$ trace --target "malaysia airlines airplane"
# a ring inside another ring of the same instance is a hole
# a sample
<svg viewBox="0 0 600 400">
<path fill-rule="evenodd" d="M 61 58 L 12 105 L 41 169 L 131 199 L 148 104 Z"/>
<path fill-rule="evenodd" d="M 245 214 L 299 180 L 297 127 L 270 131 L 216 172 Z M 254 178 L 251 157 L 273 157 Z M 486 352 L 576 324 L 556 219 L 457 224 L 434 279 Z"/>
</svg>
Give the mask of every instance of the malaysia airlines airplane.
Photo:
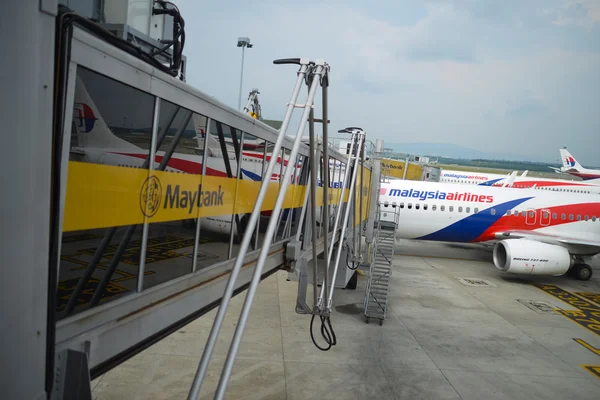
<svg viewBox="0 0 600 400">
<path fill-rule="evenodd" d="M 595 183 L 600 185 L 600 170 L 588 169 L 585 168 L 580 164 L 577 161 L 566 148 L 559 149 L 559 150 L 563 165 L 559 170 L 559 168 L 549 167 L 554 170 L 558 173 L 565 173 L 574 176 L 578 177 L 589 183 Z"/>
<path fill-rule="evenodd" d="M 588 181 L 587 182 L 559 179 L 555 179 L 531 177 L 526 176 L 527 170 L 522 175 L 514 177 L 514 181 L 506 186 L 516 188 L 528 188 L 542 190 L 563 192 L 576 193 L 600 194 L 600 180 L 596 182 Z M 502 187 L 509 182 L 510 176 L 506 175 L 487 173 L 480 173 L 450 170 L 442 170 L 440 174 L 440 182 L 445 183 L 454 183 L 484 186 Z"/>
<path fill-rule="evenodd" d="M 600 253 L 600 199 L 584 194 L 538 191 L 529 189 L 497 188 L 430 182 L 398 180 L 381 184 L 380 199 L 382 210 L 399 211 L 400 223 L 396 231 L 396 238 L 450 242 L 477 243 L 489 243 L 494 245 L 493 260 L 496 267 L 502 271 L 518 274 L 559 276 L 567 273 L 581 280 L 589 280 L 593 270 L 583 260 Z M 393 219 L 393 213 L 389 213 L 384 219 Z"/>
<path fill-rule="evenodd" d="M 70 160 L 134 168 L 142 168 L 149 155 L 149 150 L 138 146 L 115 135 L 108 126 L 88 92 L 79 75 L 76 80 L 73 121 L 76 132 L 75 144 L 70 148 Z M 206 175 L 222 177 L 228 177 L 225 159 L 220 143 L 209 133 L 205 132 L 206 118 L 193 113 L 192 120 L 196 135 L 197 147 L 187 149 L 188 153 L 174 152 L 165 167 L 166 172 L 201 174 L 204 160 L 206 166 Z M 264 150 L 264 144 L 259 140 L 251 140 L 248 147 L 245 141 L 242 153 L 242 164 L 240 169 L 243 179 L 262 181 Z M 237 236 L 237 225 L 232 223 L 232 216 L 202 217 L 202 229 L 222 235 L 229 235 L 232 228 Z M 336 162 L 330 161 L 330 173 L 333 188 L 341 187 L 345 170 Z M 289 154 L 279 155 L 271 179 L 278 182 L 289 164 Z M 237 164 L 234 147 L 230 141 L 225 143 L 228 161 L 234 177 L 237 170 Z M 292 182 L 297 182 L 300 176 L 302 165 L 302 160 L 295 165 L 296 170 L 292 177 Z M 164 156 L 165 151 L 156 151 L 154 168 L 158 167 Z M 201 154 L 205 139 L 207 152 L 205 158 Z M 262 215 L 267 218 L 272 214 L 268 211 L 264 211 Z M 270 153 L 267 152 L 265 165 L 271 158 Z M 318 186 L 323 185 L 318 178 Z M 284 219 L 288 213 L 284 212 Z"/>
</svg>

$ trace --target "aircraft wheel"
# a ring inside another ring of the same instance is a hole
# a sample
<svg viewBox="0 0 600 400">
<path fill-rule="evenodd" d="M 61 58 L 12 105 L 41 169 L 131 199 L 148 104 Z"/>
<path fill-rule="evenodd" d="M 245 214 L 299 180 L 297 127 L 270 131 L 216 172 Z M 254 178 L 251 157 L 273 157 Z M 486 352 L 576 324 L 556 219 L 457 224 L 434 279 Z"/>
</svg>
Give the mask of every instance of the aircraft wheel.
<svg viewBox="0 0 600 400">
<path fill-rule="evenodd" d="M 593 274 L 592 270 L 590 266 L 586 264 L 578 264 L 573 267 L 572 275 L 576 278 L 576 279 L 584 281 L 590 280 Z"/>
</svg>

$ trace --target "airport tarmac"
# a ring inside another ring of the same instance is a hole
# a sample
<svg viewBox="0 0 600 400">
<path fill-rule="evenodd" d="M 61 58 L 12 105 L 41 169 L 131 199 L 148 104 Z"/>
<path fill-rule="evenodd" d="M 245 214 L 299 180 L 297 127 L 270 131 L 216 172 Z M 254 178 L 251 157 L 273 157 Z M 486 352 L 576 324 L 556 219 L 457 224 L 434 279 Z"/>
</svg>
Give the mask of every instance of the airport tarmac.
<svg viewBox="0 0 600 400">
<path fill-rule="evenodd" d="M 334 312 L 331 319 L 339 343 L 327 352 L 319 351 L 310 340 L 308 315 L 295 314 L 297 282 L 286 280 L 288 273 L 281 271 L 264 280 L 259 287 L 227 391 L 227 399 L 600 399 L 600 270 L 594 262 L 594 277 L 585 283 L 564 277 L 525 277 L 502 273 L 489 262 L 492 254 L 476 246 L 463 246 L 411 241 L 398 241 L 394 259 L 388 316 L 382 327 L 376 323 L 366 324 L 362 313 L 366 276 L 360 276 L 357 290 L 337 290 L 334 299 Z M 186 398 L 216 312 L 215 309 L 92 382 L 94 399 L 177 399 Z M 202 392 L 202 399 L 212 399 L 246 291 L 232 300 Z"/>
</svg>

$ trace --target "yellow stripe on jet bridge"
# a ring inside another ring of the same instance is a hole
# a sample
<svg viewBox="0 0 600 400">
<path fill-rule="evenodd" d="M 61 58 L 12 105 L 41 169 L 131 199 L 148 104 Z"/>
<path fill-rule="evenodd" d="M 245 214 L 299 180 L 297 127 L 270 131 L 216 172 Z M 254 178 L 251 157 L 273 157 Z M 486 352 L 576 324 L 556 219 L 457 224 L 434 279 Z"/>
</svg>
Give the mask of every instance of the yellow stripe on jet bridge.
<svg viewBox="0 0 600 400">
<path fill-rule="evenodd" d="M 261 182 L 219 177 L 158 171 L 70 161 L 69 163 L 63 228 L 64 232 L 135 224 L 172 221 L 194 218 L 248 213 L 252 211 L 260 188 Z M 302 185 L 289 185 L 285 197 L 283 208 L 296 208 L 302 206 L 306 187 Z M 273 182 L 269 186 L 261 211 L 273 210 L 279 187 L 279 182 Z M 332 189 L 330 191 L 330 199 L 337 202 L 341 194 L 341 189 Z M 317 205 L 323 205 L 323 190 L 317 190 Z M 237 184 L 237 202 L 234 202 Z M 345 203 L 349 199 L 346 192 Z"/>
</svg>

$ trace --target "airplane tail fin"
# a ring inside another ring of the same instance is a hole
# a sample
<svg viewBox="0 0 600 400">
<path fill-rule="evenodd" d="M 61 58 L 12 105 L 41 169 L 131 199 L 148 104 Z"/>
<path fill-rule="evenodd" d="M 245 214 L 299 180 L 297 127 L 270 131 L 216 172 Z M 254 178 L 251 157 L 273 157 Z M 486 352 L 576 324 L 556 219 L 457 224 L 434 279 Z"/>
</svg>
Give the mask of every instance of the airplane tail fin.
<svg viewBox="0 0 600 400">
<path fill-rule="evenodd" d="M 578 170 L 580 171 L 585 170 L 576 160 L 570 153 L 566 148 L 559 149 L 561 157 L 564 170 Z"/>
<path fill-rule="evenodd" d="M 199 150 L 204 148 L 204 142 L 206 139 L 206 146 L 208 155 L 213 157 L 223 158 L 221 147 L 219 141 L 215 139 L 213 135 L 209 133 L 209 129 L 206 125 L 206 117 L 193 113 L 193 121 L 196 133 L 196 138 Z"/>
<path fill-rule="evenodd" d="M 517 176 L 518 171 L 513 171 L 509 176 L 502 186 L 503 187 L 512 187 Z"/>
<path fill-rule="evenodd" d="M 131 143 L 116 136 L 107 125 L 88 92 L 80 76 L 76 76 L 76 83 L 74 100 L 73 121 L 77 131 L 79 146 L 84 147 L 108 148 L 129 149 L 140 149 Z"/>
</svg>

